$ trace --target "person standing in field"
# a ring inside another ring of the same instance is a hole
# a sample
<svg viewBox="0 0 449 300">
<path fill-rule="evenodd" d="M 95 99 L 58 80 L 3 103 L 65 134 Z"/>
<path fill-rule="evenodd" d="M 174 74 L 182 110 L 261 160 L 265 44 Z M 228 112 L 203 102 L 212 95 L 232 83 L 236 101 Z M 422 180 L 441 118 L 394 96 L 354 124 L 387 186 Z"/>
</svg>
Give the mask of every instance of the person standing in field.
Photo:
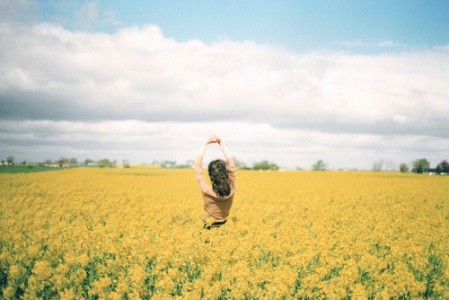
<svg viewBox="0 0 449 300">
<path fill-rule="evenodd" d="M 213 136 L 206 140 L 196 157 L 194 166 L 196 178 L 199 184 L 204 203 L 204 228 L 207 229 L 218 227 L 226 223 L 228 217 L 232 206 L 235 192 L 236 176 L 236 169 L 234 161 L 227 148 L 219 137 Z M 212 186 L 207 183 L 203 175 L 202 162 L 207 146 L 216 142 L 220 147 L 225 157 L 226 161 L 219 159 L 210 162 L 208 166 L 208 171 Z"/>
</svg>

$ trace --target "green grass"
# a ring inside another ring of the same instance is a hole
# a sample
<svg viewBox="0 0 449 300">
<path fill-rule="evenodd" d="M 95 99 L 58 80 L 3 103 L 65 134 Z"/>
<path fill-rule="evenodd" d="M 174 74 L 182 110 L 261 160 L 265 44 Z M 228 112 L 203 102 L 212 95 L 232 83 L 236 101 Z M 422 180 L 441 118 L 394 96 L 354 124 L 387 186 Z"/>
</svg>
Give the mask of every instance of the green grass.
<svg viewBox="0 0 449 300">
<path fill-rule="evenodd" d="M 0 166 L 0 174 L 5 173 L 14 173 L 12 174 L 19 173 L 26 173 L 37 172 L 48 171 L 61 170 L 61 168 L 56 168 L 41 166 L 22 165 L 18 166 Z"/>
</svg>

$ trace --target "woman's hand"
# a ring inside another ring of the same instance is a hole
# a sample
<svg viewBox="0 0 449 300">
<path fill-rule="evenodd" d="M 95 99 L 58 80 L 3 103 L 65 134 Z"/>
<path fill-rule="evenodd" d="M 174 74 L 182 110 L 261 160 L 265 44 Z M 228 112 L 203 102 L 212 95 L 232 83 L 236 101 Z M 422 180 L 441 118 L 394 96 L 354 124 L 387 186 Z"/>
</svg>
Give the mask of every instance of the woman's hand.
<svg viewBox="0 0 449 300">
<path fill-rule="evenodd" d="M 220 138 L 217 136 L 213 136 L 211 137 L 206 140 L 206 144 L 219 143 L 221 142 L 221 138 Z"/>
</svg>

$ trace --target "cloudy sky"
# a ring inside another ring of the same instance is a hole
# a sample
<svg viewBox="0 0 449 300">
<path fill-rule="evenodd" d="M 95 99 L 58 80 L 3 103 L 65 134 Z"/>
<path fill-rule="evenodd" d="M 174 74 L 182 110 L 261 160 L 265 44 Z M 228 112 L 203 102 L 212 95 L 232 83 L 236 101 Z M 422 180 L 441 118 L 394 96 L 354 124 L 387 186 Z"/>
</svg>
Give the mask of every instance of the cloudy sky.
<svg viewBox="0 0 449 300">
<path fill-rule="evenodd" d="M 226 0 L 207 1 L 187 0 L 136 1 L 104 0 L 90 1 L 0 0 L 0 160 L 13 155 L 17 161 L 39 161 L 62 158 L 127 160 L 133 163 L 172 160 L 182 163 L 192 158 L 208 135 L 221 135 L 236 158 L 249 164 L 265 159 L 287 168 L 308 168 L 320 158 L 331 168 L 349 168 L 370 169 L 375 161 L 410 162 L 423 156 L 434 166 L 449 155 L 449 1 L 386 0 L 374 1 Z M 218 149 L 211 147 L 209 159 L 219 155 Z"/>
</svg>

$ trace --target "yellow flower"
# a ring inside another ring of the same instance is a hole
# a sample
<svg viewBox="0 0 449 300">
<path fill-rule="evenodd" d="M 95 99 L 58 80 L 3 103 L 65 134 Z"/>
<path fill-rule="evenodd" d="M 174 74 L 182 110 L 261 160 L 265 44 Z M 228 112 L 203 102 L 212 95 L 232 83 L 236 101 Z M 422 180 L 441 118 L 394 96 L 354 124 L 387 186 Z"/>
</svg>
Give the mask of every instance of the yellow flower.
<svg viewBox="0 0 449 300">
<path fill-rule="evenodd" d="M 59 298 L 62 300 L 71 300 L 76 299 L 76 297 L 72 290 L 64 290 L 59 293 Z"/>
<path fill-rule="evenodd" d="M 367 299 L 368 297 L 368 296 L 365 289 L 363 285 L 359 284 L 355 284 L 352 289 L 352 299 Z"/>
<path fill-rule="evenodd" d="M 4 247 L 0 257 L 0 268 L 7 271 L 8 285 L 3 291 L 3 298 L 14 297 L 17 287 L 24 291 L 23 299 L 33 299 L 41 295 L 46 286 L 51 285 L 60 299 L 79 299 L 85 297 L 81 285 L 86 282 L 90 287 L 88 296 L 96 296 L 103 299 L 124 297 L 125 293 L 130 299 L 207 298 L 227 297 L 239 299 L 252 296 L 262 299 L 300 298 L 329 299 L 365 299 L 371 296 L 381 299 L 400 298 L 408 295 L 417 299 L 425 292 L 426 284 L 417 280 L 414 273 L 428 274 L 429 257 L 439 258 L 444 266 L 449 265 L 446 255 L 449 251 L 447 220 L 449 209 L 447 205 L 448 176 L 419 176 L 412 174 L 357 172 L 264 172 L 238 171 L 239 188 L 226 225 L 217 231 L 202 230 L 202 201 L 191 170 L 129 169 L 80 169 L 28 174 L 24 176 L 0 174 L 0 186 L 7 201 L 0 201 L 0 234 Z M 449 268 L 445 267 L 435 280 L 434 290 L 446 299 L 448 292 L 445 284 L 449 279 Z M 22 278 L 29 267 L 32 271 L 26 282 Z M 211 224 L 217 221 L 210 217 L 205 223 Z"/>
<path fill-rule="evenodd" d="M 16 289 L 10 286 L 7 286 L 3 291 L 3 297 L 6 299 L 12 299 L 14 296 L 16 292 Z"/>
<path fill-rule="evenodd" d="M 47 279 L 51 276 L 52 272 L 52 270 L 49 262 L 44 260 L 43 262 L 42 260 L 36 262 L 33 268 L 33 273 L 36 277 L 37 280 L 40 281 Z"/>
<path fill-rule="evenodd" d="M 16 265 L 12 265 L 10 268 L 9 273 L 10 278 L 12 279 L 16 279 L 22 274 L 23 270 L 24 269 L 20 266 Z"/>
</svg>

